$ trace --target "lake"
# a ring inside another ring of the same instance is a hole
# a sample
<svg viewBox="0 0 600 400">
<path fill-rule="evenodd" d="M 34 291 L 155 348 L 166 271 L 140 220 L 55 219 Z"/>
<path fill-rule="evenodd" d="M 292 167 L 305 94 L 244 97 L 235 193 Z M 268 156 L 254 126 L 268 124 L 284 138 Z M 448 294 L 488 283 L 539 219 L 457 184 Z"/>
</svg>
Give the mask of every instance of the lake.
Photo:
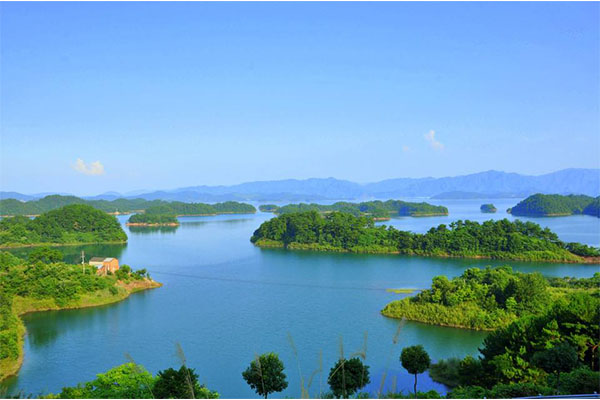
<svg viewBox="0 0 600 400">
<path fill-rule="evenodd" d="M 344 356 L 363 350 L 366 337 L 366 363 L 370 365 L 371 383 L 366 390 L 377 393 L 385 373 L 385 388 L 412 391 L 412 378 L 402 368 L 398 358 L 403 347 L 422 343 L 433 359 L 475 355 L 486 333 L 407 322 L 400 329 L 397 344 L 392 343 L 401 322 L 380 316 L 380 311 L 389 301 L 406 296 L 387 292 L 387 288 L 429 288 L 432 277 L 442 274 L 453 277 L 474 266 L 510 264 L 519 271 L 539 271 L 546 275 L 588 277 L 599 270 L 597 265 L 550 264 L 426 258 L 378 255 L 336 254 L 260 249 L 248 242 L 252 232 L 272 214 L 258 213 L 254 215 L 225 215 L 210 217 L 182 217 L 180 227 L 163 229 L 124 227 L 129 237 L 128 245 L 62 247 L 68 261 L 77 262 L 82 248 L 88 256 L 114 256 L 135 269 L 147 268 L 154 279 L 165 284 L 161 288 L 135 294 L 121 303 L 88 309 L 35 313 L 23 317 L 27 328 L 24 363 L 19 375 L 3 383 L 12 394 L 20 390 L 34 395 L 59 391 L 63 387 L 94 379 L 96 374 L 123 363 L 130 357 L 152 372 L 181 365 L 176 353 L 176 342 L 183 348 L 188 366 L 195 368 L 201 382 L 227 398 L 257 397 L 240 375 L 256 354 L 272 351 L 278 352 L 286 367 L 289 385 L 285 391 L 272 397 L 300 397 L 301 375 L 306 387 L 314 374 L 309 390 L 312 397 L 327 389 L 327 375 L 340 354 L 342 341 Z M 488 200 L 442 200 L 429 202 L 448 206 L 450 213 L 448 217 L 396 218 L 386 222 L 400 229 L 424 232 L 433 226 L 459 219 L 483 220 L 510 217 L 504 210 L 516 204 L 518 199 Z M 600 246 L 600 219 L 588 216 L 529 219 L 552 229 L 564 240 Z M 445 387 L 432 381 L 425 373 L 419 379 L 419 389 L 445 391 Z M 481 214 L 479 205 L 493 202 L 500 211 L 496 214 Z M 129 216 L 120 216 L 123 225 Z M 29 250 L 14 250 L 21 255 Z"/>
</svg>

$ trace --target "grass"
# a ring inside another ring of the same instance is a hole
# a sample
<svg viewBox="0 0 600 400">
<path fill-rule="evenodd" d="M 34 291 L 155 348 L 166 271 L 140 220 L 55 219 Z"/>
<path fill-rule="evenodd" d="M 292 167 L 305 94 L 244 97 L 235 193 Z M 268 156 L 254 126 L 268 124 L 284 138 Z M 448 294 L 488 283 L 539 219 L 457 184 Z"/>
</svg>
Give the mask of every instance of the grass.
<svg viewBox="0 0 600 400">
<path fill-rule="evenodd" d="M 387 290 L 385 291 L 388 292 L 399 294 L 411 294 L 418 290 L 419 289 L 405 288 L 396 288 L 398 289 L 392 288 L 385 289 Z"/>
</svg>

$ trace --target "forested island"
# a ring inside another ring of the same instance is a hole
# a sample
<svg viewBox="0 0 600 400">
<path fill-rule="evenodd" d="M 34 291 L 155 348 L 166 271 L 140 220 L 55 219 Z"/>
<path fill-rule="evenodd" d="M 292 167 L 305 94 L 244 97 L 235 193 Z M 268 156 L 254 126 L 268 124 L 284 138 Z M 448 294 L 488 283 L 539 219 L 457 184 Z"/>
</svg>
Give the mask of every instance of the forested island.
<svg viewBox="0 0 600 400">
<path fill-rule="evenodd" d="M 20 259 L 7 252 L 0 252 L 0 380 L 16 373 L 20 367 L 23 359 L 23 336 L 26 331 L 20 316 L 29 312 L 89 307 L 113 303 L 124 299 L 134 292 L 162 286 L 150 278 L 146 270 L 132 271 L 128 265 L 122 265 L 115 274 L 103 275 L 96 275 L 96 268 L 92 266 L 72 265 L 62 262 L 62 255 L 59 251 L 48 248 L 40 248 L 29 254 L 28 260 Z"/>
<path fill-rule="evenodd" d="M 532 222 L 502 220 L 479 223 L 471 221 L 455 221 L 448 226 L 443 224 L 431 229 L 425 234 L 412 233 L 385 226 L 375 226 L 373 219 L 365 216 L 357 217 L 349 213 L 335 212 L 323 215 L 315 211 L 282 214 L 261 224 L 251 237 L 251 242 L 260 247 L 282 247 L 294 250 L 307 250 L 341 252 L 398 254 L 422 256 L 475 258 L 486 258 L 510 260 L 587 263 L 600 263 L 600 250 L 583 244 L 562 242 L 555 233 Z"/>
<path fill-rule="evenodd" d="M 564 216 L 581 214 L 600 217 L 600 196 L 595 198 L 583 195 L 557 195 L 535 194 L 523 200 L 513 207 L 506 211 L 515 216 L 538 217 Z"/>
<path fill-rule="evenodd" d="M 13 199 L 6 199 L 0 200 L 0 216 L 28 215 L 38 215 L 45 212 L 60 208 L 66 205 L 77 204 L 86 204 L 104 212 L 116 214 L 130 213 L 142 211 L 152 207 L 167 207 L 173 215 L 198 215 L 235 214 L 256 213 L 256 208 L 249 204 L 230 201 L 212 204 L 198 203 L 188 203 L 176 201 L 170 202 L 159 200 L 129 199 L 116 199 L 111 201 L 105 200 L 86 200 L 73 196 L 50 195 L 38 200 L 33 200 L 24 202 Z"/>
<path fill-rule="evenodd" d="M 316 211 L 322 213 L 327 213 L 335 211 L 349 213 L 356 216 L 369 216 L 377 220 L 385 220 L 390 219 L 390 216 L 405 216 L 420 217 L 448 215 L 448 209 L 443 206 L 436 206 L 424 202 L 420 203 L 414 203 L 397 200 L 380 201 L 373 201 L 357 203 L 345 202 L 337 202 L 331 205 L 298 203 L 279 207 L 275 205 L 269 205 L 260 210 L 274 213 L 279 215 L 293 213 L 312 211 Z"/>
<path fill-rule="evenodd" d="M 483 213 L 495 213 L 497 212 L 497 208 L 492 204 L 483 204 L 482 206 L 481 204 L 480 211 Z"/>
<path fill-rule="evenodd" d="M 131 226 L 179 226 L 179 222 L 176 216 L 170 208 L 162 206 L 149 207 L 145 212 L 132 215 L 128 220 L 126 225 Z"/>
<path fill-rule="evenodd" d="M 481 330 L 493 330 L 506 326 L 517 319 L 529 315 L 538 315 L 548 308 L 559 299 L 577 292 L 588 293 L 595 296 L 600 295 L 600 273 L 596 273 L 592 278 L 545 278 L 539 273 L 526 273 L 514 272 L 510 266 L 482 269 L 474 268 L 467 269 L 462 275 L 449 280 L 445 275 L 433 277 L 431 288 L 423 291 L 414 296 L 391 302 L 382 311 L 383 315 L 394 318 L 402 318 L 431 324 Z"/>
<path fill-rule="evenodd" d="M 0 247 L 9 247 L 95 243 L 123 243 L 127 241 L 127 236 L 116 218 L 91 206 L 82 204 L 73 204 L 41 214 L 33 219 L 23 216 L 4 218 L 0 221 Z"/>
<path fill-rule="evenodd" d="M 274 204 L 264 204 L 259 206 L 259 210 L 262 212 L 272 212 L 272 213 L 276 212 L 279 207 L 280 206 L 278 206 Z"/>
</svg>

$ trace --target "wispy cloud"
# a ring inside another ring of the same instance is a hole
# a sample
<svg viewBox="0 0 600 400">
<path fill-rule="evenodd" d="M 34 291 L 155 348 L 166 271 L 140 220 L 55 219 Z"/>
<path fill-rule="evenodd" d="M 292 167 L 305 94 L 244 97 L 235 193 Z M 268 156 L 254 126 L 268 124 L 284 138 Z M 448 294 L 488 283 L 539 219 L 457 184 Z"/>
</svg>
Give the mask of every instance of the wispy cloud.
<svg viewBox="0 0 600 400">
<path fill-rule="evenodd" d="M 402 146 L 402 151 L 404 152 L 408 152 L 412 149 L 409 146 L 405 145 Z"/>
<path fill-rule="evenodd" d="M 437 140 L 435 137 L 436 132 L 434 130 L 430 130 L 429 132 L 424 135 L 425 138 L 431 147 L 436 150 L 443 150 L 444 148 L 444 144 Z"/>
<path fill-rule="evenodd" d="M 104 166 L 98 161 L 93 162 L 86 164 L 82 159 L 78 158 L 73 166 L 72 166 L 74 170 L 80 173 L 87 175 L 100 175 L 104 174 Z"/>
</svg>

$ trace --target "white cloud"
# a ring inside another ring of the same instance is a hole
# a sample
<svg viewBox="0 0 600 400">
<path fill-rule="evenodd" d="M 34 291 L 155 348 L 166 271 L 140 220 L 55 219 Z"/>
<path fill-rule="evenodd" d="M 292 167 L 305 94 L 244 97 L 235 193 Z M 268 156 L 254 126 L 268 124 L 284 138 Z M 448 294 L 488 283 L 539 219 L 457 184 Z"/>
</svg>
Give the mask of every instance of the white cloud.
<svg viewBox="0 0 600 400">
<path fill-rule="evenodd" d="M 429 132 L 424 135 L 425 138 L 432 148 L 436 150 L 443 150 L 444 148 L 444 144 L 435 139 L 435 134 L 436 134 L 434 130 L 430 130 Z"/>
<path fill-rule="evenodd" d="M 104 166 L 98 161 L 92 162 L 87 164 L 81 159 L 79 157 L 73 166 L 74 170 L 83 174 L 88 175 L 100 175 L 104 174 Z"/>
</svg>

